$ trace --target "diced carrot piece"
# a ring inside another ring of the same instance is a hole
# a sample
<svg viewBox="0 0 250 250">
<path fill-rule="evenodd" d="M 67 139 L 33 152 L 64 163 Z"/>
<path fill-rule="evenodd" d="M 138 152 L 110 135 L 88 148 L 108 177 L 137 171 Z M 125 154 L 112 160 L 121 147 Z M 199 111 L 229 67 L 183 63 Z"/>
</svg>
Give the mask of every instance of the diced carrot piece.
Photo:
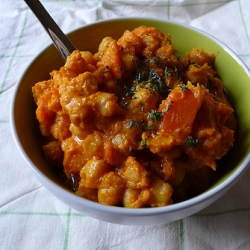
<svg viewBox="0 0 250 250">
<path fill-rule="evenodd" d="M 199 85 L 195 86 L 190 83 L 186 85 L 175 87 L 165 100 L 160 107 L 161 111 L 166 112 L 163 118 L 162 133 L 168 133 L 172 134 L 176 131 L 180 131 L 181 130 L 186 131 L 182 136 L 187 136 L 191 131 L 193 122 L 202 102 L 203 96 L 201 87 Z"/>
</svg>

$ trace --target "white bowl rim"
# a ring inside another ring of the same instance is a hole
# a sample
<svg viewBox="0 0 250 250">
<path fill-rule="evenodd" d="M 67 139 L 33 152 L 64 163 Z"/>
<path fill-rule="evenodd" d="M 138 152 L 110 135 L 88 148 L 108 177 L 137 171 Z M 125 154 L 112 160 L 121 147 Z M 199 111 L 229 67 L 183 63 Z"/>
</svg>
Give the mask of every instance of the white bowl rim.
<svg viewBox="0 0 250 250">
<path fill-rule="evenodd" d="M 232 187 L 244 173 L 250 165 L 250 152 L 238 168 L 224 181 L 213 188 L 197 196 L 182 202 L 162 207 L 144 208 L 128 208 L 104 205 L 78 196 L 69 190 L 57 184 L 42 173 L 32 162 L 24 150 L 19 140 L 15 124 L 14 112 L 15 106 L 15 98 L 18 92 L 21 83 L 25 73 L 29 68 L 47 48 L 54 45 L 51 44 L 39 53 L 31 62 L 27 67 L 19 81 L 16 84 L 11 104 L 10 121 L 12 133 L 16 146 L 26 162 L 34 173 L 38 180 L 48 189 L 49 185 L 54 191 L 51 193 L 59 194 L 69 200 L 75 202 L 85 208 L 95 211 L 111 214 L 123 215 L 133 217 L 138 217 L 151 215 L 172 213 L 180 210 L 192 207 L 209 199 L 213 196 L 222 191 L 230 186 Z M 67 34 L 68 35 L 84 28 L 95 25 L 99 23 L 127 20 L 145 20 L 162 21 L 166 23 L 179 25 L 197 32 L 200 33 L 209 38 L 221 46 L 241 66 L 250 77 L 250 71 L 246 65 L 233 50 L 213 36 L 199 29 L 187 24 L 172 20 L 151 17 L 147 18 L 139 17 L 122 17 L 120 18 L 112 18 L 104 20 L 100 20 L 83 26 Z"/>
</svg>

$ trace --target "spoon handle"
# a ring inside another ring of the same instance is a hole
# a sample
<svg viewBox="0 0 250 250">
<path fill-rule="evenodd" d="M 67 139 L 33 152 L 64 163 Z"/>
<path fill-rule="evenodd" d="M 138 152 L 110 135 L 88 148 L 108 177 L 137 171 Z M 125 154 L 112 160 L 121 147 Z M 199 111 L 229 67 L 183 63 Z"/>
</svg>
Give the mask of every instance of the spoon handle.
<svg viewBox="0 0 250 250">
<path fill-rule="evenodd" d="M 55 46 L 61 55 L 64 60 L 66 60 L 67 56 L 77 49 L 75 47 L 62 31 L 52 18 L 48 13 L 39 0 L 24 0 L 41 23 L 51 38 Z"/>
</svg>

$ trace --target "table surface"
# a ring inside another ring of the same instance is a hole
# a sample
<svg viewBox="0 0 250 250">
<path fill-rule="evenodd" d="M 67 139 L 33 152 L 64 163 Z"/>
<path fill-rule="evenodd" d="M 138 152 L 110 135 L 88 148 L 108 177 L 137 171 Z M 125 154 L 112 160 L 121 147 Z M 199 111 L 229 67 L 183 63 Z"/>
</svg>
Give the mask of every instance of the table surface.
<svg viewBox="0 0 250 250">
<path fill-rule="evenodd" d="M 48 46 L 51 42 L 44 30 L 33 14 L 22 0 L 14 0 L 8 1 L 0 0 L 0 134 L 1 141 L 0 164 L 1 175 L 0 180 L 0 249 L 109 249 L 250 249 L 250 168 L 237 184 L 226 194 L 216 202 L 202 211 L 187 218 L 172 223 L 153 226 L 128 226 L 116 225 L 96 220 L 71 209 L 53 196 L 34 177 L 15 145 L 11 134 L 10 115 L 11 101 L 16 83 L 26 68 L 41 50 Z M 42 3 L 62 29 L 66 33 L 84 25 L 100 20 L 118 17 L 154 17 L 179 21 L 196 27 L 216 37 L 226 44 L 250 67 L 250 0 L 170 0 L 166 1 L 86 0 L 75 1 L 71 0 L 44 0 Z"/>
</svg>

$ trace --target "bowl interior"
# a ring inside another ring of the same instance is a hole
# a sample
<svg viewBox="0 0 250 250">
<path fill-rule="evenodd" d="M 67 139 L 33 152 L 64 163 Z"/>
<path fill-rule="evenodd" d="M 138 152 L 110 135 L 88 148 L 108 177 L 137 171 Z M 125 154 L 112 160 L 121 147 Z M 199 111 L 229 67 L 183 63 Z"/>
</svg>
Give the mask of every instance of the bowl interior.
<svg viewBox="0 0 250 250">
<path fill-rule="evenodd" d="M 69 37 L 79 50 L 88 50 L 95 53 L 103 37 L 110 36 L 114 38 L 119 38 L 123 33 L 127 29 L 131 30 L 141 25 L 153 26 L 161 30 L 162 32 L 171 34 L 174 47 L 181 53 L 185 53 L 193 48 L 203 49 L 208 52 L 212 52 L 216 54 L 215 67 L 232 99 L 233 103 L 239 123 L 235 145 L 228 155 L 223 159 L 219 178 L 210 189 L 218 185 L 240 168 L 242 163 L 249 157 L 250 139 L 250 113 L 248 109 L 250 93 L 250 75 L 245 66 L 239 61 L 235 55 L 222 44 L 217 42 L 212 38 L 200 33 L 196 30 L 175 23 L 158 20 L 153 20 L 132 18 L 126 19 L 110 20 L 86 26 L 71 33 Z M 42 156 L 41 151 L 38 146 L 38 124 L 35 117 L 35 109 L 36 109 L 31 91 L 31 87 L 37 82 L 41 80 L 45 80 L 50 78 L 49 73 L 63 65 L 63 61 L 57 51 L 52 44 L 40 54 L 33 62 L 24 74 L 17 87 L 15 99 L 13 105 L 13 124 L 17 139 L 22 151 L 38 169 L 39 171 L 60 186 L 64 186 L 60 181 L 48 167 Z"/>
</svg>

